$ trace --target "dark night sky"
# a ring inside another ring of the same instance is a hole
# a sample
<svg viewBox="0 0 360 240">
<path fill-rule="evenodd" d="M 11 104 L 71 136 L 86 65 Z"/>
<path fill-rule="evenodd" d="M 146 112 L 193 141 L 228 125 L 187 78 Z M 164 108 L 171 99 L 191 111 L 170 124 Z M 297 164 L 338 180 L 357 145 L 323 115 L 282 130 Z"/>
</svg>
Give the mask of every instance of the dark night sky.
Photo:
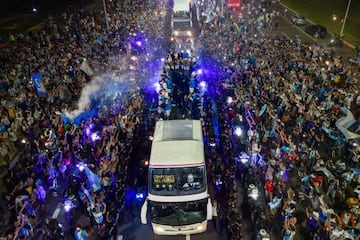
<svg viewBox="0 0 360 240">
<path fill-rule="evenodd" d="M 65 6 L 68 6 L 74 4 L 82 4 L 91 2 L 100 1 L 101 0 L 0 0 L 0 13 L 3 14 L 8 15 L 14 13 L 30 13 L 32 8 L 36 6 L 39 10 L 48 11 L 55 11 L 59 12 L 59 8 L 64 10 Z"/>
</svg>

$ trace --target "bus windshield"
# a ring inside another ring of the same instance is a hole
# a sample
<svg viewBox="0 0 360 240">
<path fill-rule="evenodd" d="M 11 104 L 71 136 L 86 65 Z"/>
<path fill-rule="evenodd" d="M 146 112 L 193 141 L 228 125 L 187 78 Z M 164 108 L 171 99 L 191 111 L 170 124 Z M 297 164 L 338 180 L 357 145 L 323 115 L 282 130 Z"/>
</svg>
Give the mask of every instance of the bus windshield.
<svg viewBox="0 0 360 240">
<path fill-rule="evenodd" d="M 190 12 L 182 11 L 177 11 L 179 12 L 174 12 L 173 18 L 175 21 L 178 20 L 186 20 L 190 21 Z"/>
<path fill-rule="evenodd" d="M 203 165 L 198 167 L 172 168 L 149 168 L 150 189 L 150 193 L 156 195 L 168 196 L 187 195 L 199 193 L 206 191 L 206 183 L 205 170 Z"/>
<path fill-rule="evenodd" d="M 180 203 L 165 203 L 149 201 L 150 211 L 150 215 L 153 222 L 154 223 L 158 224 L 175 226 L 188 225 L 202 222 L 206 220 L 207 204 L 208 200 L 207 198 L 202 200 Z"/>
</svg>

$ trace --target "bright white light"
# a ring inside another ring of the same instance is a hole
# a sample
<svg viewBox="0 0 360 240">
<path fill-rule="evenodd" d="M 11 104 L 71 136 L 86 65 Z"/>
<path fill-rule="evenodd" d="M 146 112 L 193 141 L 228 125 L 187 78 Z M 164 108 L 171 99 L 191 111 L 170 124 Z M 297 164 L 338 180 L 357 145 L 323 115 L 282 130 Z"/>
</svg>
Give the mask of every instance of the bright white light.
<svg viewBox="0 0 360 240">
<path fill-rule="evenodd" d="M 34 12 L 37 12 L 37 9 L 35 7 L 31 10 Z"/>
<path fill-rule="evenodd" d="M 230 104 L 233 102 L 233 98 L 232 97 L 228 97 L 227 99 L 227 103 Z"/>
<path fill-rule="evenodd" d="M 202 69 L 198 69 L 197 72 L 197 74 L 202 74 L 203 72 L 203 70 Z"/>
<path fill-rule="evenodd" d="M 69 212 L 71 210 L 72 206 L 72 202 L 70 200 L 66 200 L 64 203 L 64 210 L 65 212 Z"/>
<path fill-rule="evenodd" d="M 201 88 L 206 88 L 207 85 L 205 81 L 201 81 L 199 85 L 200 85 Z"/>
<path fill-rule="evenodd" d="M 142 42 L 140 41 L 136 41 L 136 45 L 140 47 L 141 45 L 142 47 Z"/>
<path fill-rule="evenodd" d="M 26 139 L 22 139 L 21 141 L 24 145 L 26 143 Z"/>
<path fill-rule="evenodd" d="M 82 163 L 84 162 L 79 162 L 81 163 L 77 164 L 77 166 L 80 172 L 83 172 L 85 168 L 86 164 Z"/>
<path fill-rule="evenodd" d="M 157 93 L 159 93 L 161 89 L 161 86 L 159 82 L 155 82 L 157 83 L 154 83 L 154 87 Z"/>
<path fill-rule="evenodd" d="M 161 62 L 165 62 L 165 58 L 161 58 Z"/>
<path fill-rule="evenodd" d="M 131 56 L 131 60 L 135 61 L 139 59 L 135 56 Z"/>
<path fill-rule="evenodd" d="M 240 156 L 239 154 L 238 160 L 239 158 L 241 163 L 242 162 L 244 164 L 248 162 L 249 160 L 249 155 L 245 154 L 247 153 L 242 152 Z"/>
<path fill-rule="evenodd" d="M 92 133 L 91 136 L 91 140 L 94 141 L 98 140 L 101 138 L 96 134 L 98 133 Z"/>
<path fill-rule="evenodd" d="M 248 159 L 246 158 L 241 158 L 240 161 L 244 164 L 248 162 Z"/>
<path fill-rule="evenodd" d="M 136 199 L 139 199 L 140 200 L 144 198 L 144 194 L 142 193 L 136 193 Z"/>
<path fill-rule="evenodd" d="M 158 232 L 163 232 L 165 230 L 161 227 L 159 226 L 155 228 L 157 231 Z"/>
<path fill-rule="evenodd" d="M 252 199 L 257 200 L 258 196 L 259 198 L 259 193 L 257 188 L 253 189 L 252 189 L 250 194 L 249 195 Z"/>
<path fill-rule="evenodd" d="M 240 127 L 236 127 L 234 131 L 234 134 L 239 137 L 240 136 L 241 136 L 243 131 L 242 130 Z"/>
</svg>

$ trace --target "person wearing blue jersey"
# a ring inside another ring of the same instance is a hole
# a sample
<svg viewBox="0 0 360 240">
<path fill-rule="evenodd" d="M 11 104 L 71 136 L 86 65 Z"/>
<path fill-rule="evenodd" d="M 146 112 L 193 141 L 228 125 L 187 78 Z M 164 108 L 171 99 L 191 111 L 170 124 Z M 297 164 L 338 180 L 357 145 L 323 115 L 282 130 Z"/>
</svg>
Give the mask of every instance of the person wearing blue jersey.
<svg viewBox="0 0 360 240">
<path fill-rule="evenodd" d="M 195 89 L 197 86 L 196 74 L 195 76 L 194 74 L 190 81 L 189 86 L 189 92 L 192 93 L 193 93 Z"/>
</svg>

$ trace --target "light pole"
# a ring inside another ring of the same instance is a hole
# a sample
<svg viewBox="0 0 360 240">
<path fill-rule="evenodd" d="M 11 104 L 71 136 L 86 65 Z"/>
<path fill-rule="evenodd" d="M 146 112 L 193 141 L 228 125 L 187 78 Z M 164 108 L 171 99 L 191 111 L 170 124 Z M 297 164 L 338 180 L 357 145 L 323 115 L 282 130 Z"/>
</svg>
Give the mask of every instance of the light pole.
<svg viewBox="0 0 360 240">
<path fill-rule="evenodd" d="M 223 18 L 224 14 L 223 15 L 224 8 L 224 0 L 222 0 L 221 3 L 221 15 Z"/>
<path fill-rule="evenodd" d="M 109 28 L 109 27 L 107 15 L 107 10 L 105 0 L 103 0 L 103 5 L 105 17 L 106 25 L 107 31 Z"/>
<path fill-rule="evenodd" d="M 344 36 L 343 35 L 343 33 L 345 26 L 348 15 L 349 9 L 350 9 L 351 1 L 352 0 L 348 0 L 348 2 L 345 14 L 341 28 L 340 33 L 340 37 Z"/>
</svg>

